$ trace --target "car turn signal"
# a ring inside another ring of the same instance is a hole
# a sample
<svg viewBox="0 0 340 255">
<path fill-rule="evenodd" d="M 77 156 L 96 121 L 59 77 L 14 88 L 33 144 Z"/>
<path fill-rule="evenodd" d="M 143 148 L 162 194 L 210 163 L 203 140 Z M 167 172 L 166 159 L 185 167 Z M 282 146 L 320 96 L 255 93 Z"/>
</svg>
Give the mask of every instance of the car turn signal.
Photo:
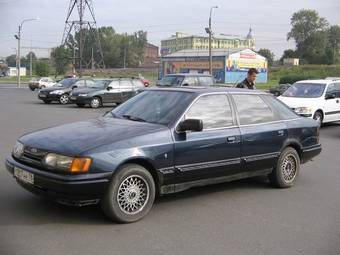
<svg viewBox="0 0 340 255">
<path fill-rule="evenodd" d="M 88 172 L 89 168 L 91 164 L 91 159 L 89 158 L 74 158 L 70 167 L 70 172 L 73 173 L 83 173 Z"/>
</svg>

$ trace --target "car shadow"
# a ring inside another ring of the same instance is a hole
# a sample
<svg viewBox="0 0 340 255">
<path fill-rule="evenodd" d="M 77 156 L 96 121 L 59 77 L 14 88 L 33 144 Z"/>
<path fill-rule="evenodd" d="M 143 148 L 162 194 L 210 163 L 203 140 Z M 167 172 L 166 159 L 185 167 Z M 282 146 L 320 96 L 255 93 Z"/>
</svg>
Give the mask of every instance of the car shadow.
<svg viewBox="0 0 340 255">
<path fill-rule="evenodd" d="M 108 219 L 103 213 L 99 205 L 93 205 L 81 207 L 75 207 L 63 205 L 23 191 L 14 197 L 7 197 L 2 203 L 0 222 L 0 226 L 21 225 L 29 226 L 40 225 L 55 223 L 59 223 L 73 225 L 101 225 L 116 224 Z M 257 177 L 248 179 L 201 187 L 193 188 L 179 193 L 169 194 L 161 197 L 157 197 L 155 201 L 155 205 L 162 204 L 162 207 L 167 206 L 174 206 L 178 200 L 179 201 L 201 196 L 209 196 L 218 193 L 225 192 L 229 192 L 232 190 L 242 190 L 267 189 L 272 188 L 265 177 Z M 157 211 L 157 207 L 153 209 Z"/>
</svg>

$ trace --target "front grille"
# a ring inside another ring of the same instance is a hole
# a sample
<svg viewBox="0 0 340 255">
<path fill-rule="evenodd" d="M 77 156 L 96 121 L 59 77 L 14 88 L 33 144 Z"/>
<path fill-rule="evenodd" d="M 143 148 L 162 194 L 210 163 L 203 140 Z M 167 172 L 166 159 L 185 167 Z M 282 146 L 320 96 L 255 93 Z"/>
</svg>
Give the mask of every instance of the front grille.
<svg viewBox="0 0 340 255">
<path fill-rule="evenodd" d="M 21 158 L 19 159 L 29 165 L 32 165 L 41 167 L 42 165 L 42 161 L 45 156 L 48 152 L 46 151 L 31 147 L 27 146 L 25 146 L 23 154 Z"/>
</svg>

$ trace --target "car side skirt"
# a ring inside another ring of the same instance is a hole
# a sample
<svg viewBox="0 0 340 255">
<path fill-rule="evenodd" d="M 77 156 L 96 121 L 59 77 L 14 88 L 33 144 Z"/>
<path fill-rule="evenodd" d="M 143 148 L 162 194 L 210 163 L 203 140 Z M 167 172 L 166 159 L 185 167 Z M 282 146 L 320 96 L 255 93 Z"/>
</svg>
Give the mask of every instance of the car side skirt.
<svg viewBox="0 0 340 255">
<path fill-rule="evenodd" d="M 160 195 L 168 194 L 183 191 L 189 189 L 193 187 L 205 186 L 208 185 L 221 183 L 233 181 L 257 176 L 266 175 L 272 172 L 273 168 L 269 169 L 268 169 L 251 172 L 252 171 L 239 173 L 232 175 L 213 178 L 204 179 L 193 181 L 161 186 L 160 189 Z"/>
</svg>

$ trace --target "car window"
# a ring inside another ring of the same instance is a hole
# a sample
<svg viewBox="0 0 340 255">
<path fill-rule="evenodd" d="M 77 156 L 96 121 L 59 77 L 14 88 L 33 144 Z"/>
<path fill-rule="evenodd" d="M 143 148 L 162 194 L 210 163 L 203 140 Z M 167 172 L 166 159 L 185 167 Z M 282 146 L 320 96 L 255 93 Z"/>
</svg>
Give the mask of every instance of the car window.
<svg viewBox="0 0 340 255">
<path fill-rule="evenodd" d="M 47 82 L 47 80 L 48 79 L 44 78 L 40 80 L 43 82 Z"/>
<path fill-rule="evenodd" d="M 112 87 L 114 89 L 119 89 L 119 81 L 117 80 L 115 80 L 111 82 L 108 86 Z"/>
<path fill-rule="evenodd" d="M 232 126 L 234 124 L 231 110 L 229 102 L 227 95 L 210 95 L 206 96 L 202 96 L 190 107 L 189 111 L 185 114 L 184 119 L 201 119 L 203 122 L 203 129 L 219 128 Z"/>
<path fill-rule="evenodd" d="M 281 120 L 286 120 L 299 118 L 300 116 L 298 115 L 293 111 L 286 105 L 279 100 L 274 97 L 270 95 L 266 96 L 263 96 L 263 98 L 272 106 L 272 110 L 273 108 L 276 110 L 276 114 L 278 115 Z"/>
<path fill-rule="evenodd" d="M 198 78 L 200 85 L 204 86 L 208 86 L 213 85 L 213 79 L 210 77 L 198 77 Z"/>
<path fill-rule="evenodd" d="M 188 85 L 186 86 L 195 85 L 199 85 L 196 77 L 192 77 L 188 76 L 189 77 L 185 77 L 182 83 L 182 85 Z"/>
<path fill-rule="evenodd" d="M 83 80 L 79 80 L 81 81 L 78 81 L 73 85 L 76 86 L 79 88 L 80 87 L 84 87 L 85 85 L 85 81 Z"/>
<path fill-rule="evenodd" d="M 326 91 L 327 94 L 331 94 L 335 96 L 336 95 L 336 91 L 335 84 L 329 84 Z"/>
<path fill-rule="evenodd" d="M 143 88 L 144 86 L 144 85 L 142 81 L 138 79 L 134 79 L 133 81 L 132 79 L 133 86 L 138 89 L 139 88 Z"/>
<path fill-rule="evenodd" d="M 120 89 L 132 89 L 132 84 L 130 80 L 120 80 Z"/>
<path fill-rule="evenodd" d="M 87 80 L 86 82 L 86 86 L 89 87 L 93 87 L 95 84 L 95 82 L 91 80 Z"/>
<path fill-rule="evenodd" d="M 296 83 L 291 86 L 284 92 L 282 96 L 286 97 L 290 97 L 309 98 L 314 98 L 321 97 L 325 89 L 326 85 L 327 84 L 307 83 Z"/>
<path fill-rule="evenodd" d="M 184 80 L 183 76 L 169 75 L 165 76 L 160 82 L 159 85 L 162 86 L 180 86 L 178 85 L 182 84 L 183 78 Z"/>
<path fill-rule="evenodd" d="M 340 83 L 336 83 L 335 86 L 336 94 L 336 98 L 340 98 Z"/>
<path fill-rule="evenodd" d="M 245 125 L 263 123 L 272 121 L 277 120 L 274 113 L 264 100 L 258 95 L 232 95 L 233 98 L 236 104 L 237 112 L 238 112 L 239 120 L 241 125 Z"/>
</svg>

